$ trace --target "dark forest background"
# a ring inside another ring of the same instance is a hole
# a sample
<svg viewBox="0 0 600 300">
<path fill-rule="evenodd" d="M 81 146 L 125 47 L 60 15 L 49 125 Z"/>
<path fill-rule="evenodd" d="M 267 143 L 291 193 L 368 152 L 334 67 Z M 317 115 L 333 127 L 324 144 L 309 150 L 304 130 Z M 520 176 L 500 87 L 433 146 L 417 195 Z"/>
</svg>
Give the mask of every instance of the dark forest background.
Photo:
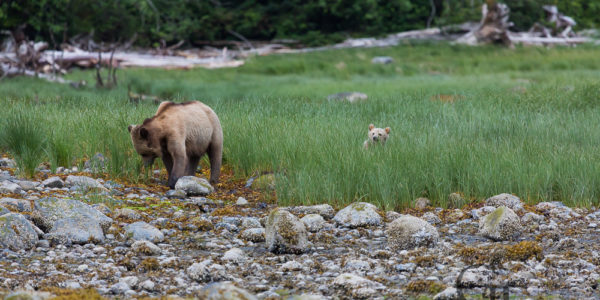
<svg viewBox="0 0 600 300">
<path fill-rule="evenodd" d="M 223 40 L 241 40 L 240 36 L 253 40 L 294 39 L 308 46 L 337 42 L 349 37 L 368 36 L 380 36 L 388 33 L 461 23 L 467 21 L 479 21 L 483 0 L 296 0 L 274 1 L 246 0 L 25 0 L 1 0 L 0 5 L 0 29 L 13 31 L 20 27 L 30 40 L 55 41 L 59 43 L 77 35 L 90 34 L 94 40 L 108 42 L 125 41 L 136 35 L 135 44 L 144 47 L 156 47 L 162 44 L 169 45 L 183 40 L 189 47 Z M 550 4 L 557 5 L 561 13 L 573 17 L 578 23 L 575 29 L 597 27 L 600 23 L 600 0 L 572 0 L 568 1 L 546 0 L 504 0 L 511 10 L 511 20 L 516 25 L 511 29 L 517 31 L 526 30 L 533 24 L 544 19 L 543 5 Z"/>
</svg>

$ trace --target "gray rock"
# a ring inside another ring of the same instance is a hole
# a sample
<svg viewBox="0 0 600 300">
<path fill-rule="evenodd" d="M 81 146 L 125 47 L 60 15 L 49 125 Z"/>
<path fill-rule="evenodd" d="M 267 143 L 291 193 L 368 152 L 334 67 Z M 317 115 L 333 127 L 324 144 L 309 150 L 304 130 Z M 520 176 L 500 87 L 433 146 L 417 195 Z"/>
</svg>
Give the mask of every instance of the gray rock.
<svg viewBox="0 0 600 300">
<path fill-rule="evenodd" d="M 298 271 L 302 270 L 303 267 L 301 263 L 292 260 L 285 263 L 281 266 L 280 270 L 284 272 L 294 271 Z"/>
<path fill-rule="evenodd" d="M 256 296 L 243 289 L 236 287 L 233 283 L 229 282 L 217 282 L 215 283 L 207 284 L 199 291 L 197 295 L 198 299 L 213 300 L 257 300 Z"/>
<path fill-rule="evenodd" d="M 121 295 L 126 293 L 131 290 L 131 288 L 127 283 L 123 282 L 118 282 L 110 287 L 110 292 L 117 295 Z"/>
<path fill-rule="evenodd" d="M 53 224 L 52 228 L 47 236 L 47 239 L 56 244 L 85 244 L 91 242 L 102 243 L 105 238 L 101 227 L 97 220 L 84 216 L 73 216 L 71 217 L 63 218 L 58 220 Z"/>
<path fill-rule="evenodd" d="M 135 241 L 131 246 L 132 250 L 137 253 L 139 254 L 146 255 L 159 255 L 161 254 L 161 250 L 158 246 L 151 242 L 146 240 Z"/>
<path fill-rule="evenodd" d="M 521 219 L 522 224 L 526 224 L 537 223 L 543 222 L 545 218 L 544 217 L 543 215 L 539 215 L 531 212 L 529 212 L 525 214 Z"/>
<path fill-rule="evenodd" d="M 332 101 L 347 101 L 350 103 L 354 103 L 362 100 L 366 100 L 369 98 L 366 94 L 358 92 L 342 92 L 340 93 L 332 94 L 327 97 L 327 100 Z"/>
<path fill-rule="evenodd" d="M 122 208 L 120 209 L 116 209 L 114 215 L 115 218 L 122 218 L 124 219 L 133 221 L 138 220 L 142 218 L 140 214 L 136 211 L 132 209 L 128 208 Z"/>
<path fill-rule="evenodd" d="M 161 242 L 164 240 L 164 234 L 159 230 L 155 227 L 143 221 L 139 221 L 125 226 L 126 236 L 131 239 L 135 241 L 145 240 L 150 241 L 154 243 Z"/>
<path fill-rule="evenodd" d="M 16 167 L 16 163 L 13 159 L 7 158 L 0 158 L 0 167 L 10 168 L 14 168 Z"/>
<path fill-rule="evenodd" d="M 11 211 L 4 207 L 5 206 L 0 206 L 0 216 L 6 214 L 10 213 Z"/>
<path fill-rule="evenodd" d="M 166 192 L 165 196 L 169 198 L 185 198 L 186 196 L 186 192 L 182 190 L 170 190 Z"/>
<path fill-rule="evenodd" d="M 43 198 L 34 201 L 34 210 L 31 216 L 34 223 L 39 227 L 46 232 L 50 231 L 57 220 L 65 218 L 84 216 L 96 221 L 97 221 L 104 231 L 112 224 L 113 220 L 87 204 L 76 200 L 55 198 Z"/>
<path fill-rule="evenodd" d="M 335 222 L 341 226 L 353 228 L 366 226 L 379 225 L 382 223 L 382 219 L 378 212 L 376 207 L 372 204 L 363 202 L 355 202 L 346 207 L 338 212 L 333 219 Z"/>
<path fill-rule="evenodd" d="M 435 295 L 433 299 L 436 300 L 455 300 L 459 299 L 459 297 L 457 289 L 454 287 L 448 287 L 443 291 Z"/>
<path fill-rule="evenodd" d="M 243 229 L 256 228 L 262 228 L 262 226 L 259 219 L 258 219 L 254 217 L 244 217 L 242 220 L 241 224 L 241 228 Z"/>
<path fill-rule="evenodd" d="M 64 181 L 59 177 L 55 176 L 47 179 L 42 182 L 42 185 L 49 188 L 63 188 L 65 184 Z"/>
<path fill-rule="evenodd" d="M 241 205 L 239 206 L 246 205 L 248 204 L 248 201 L 243 197 L 238 197 L 237 202 L 236 200 L 236 205 Z"/>
<path fill-rule="evenodd" d="M 492 206 L 497 208 L 501 206 L 505 206 L 509 208 L 514 211 L 519 211 L 523 209 L 523 204 L 519 197 L 507 193 L 503 193 L 486 199 L 485 204 L 487 206 Z"/>
<path fill-rule="evenodd" d="M 224 253 L 221 259 L 224 261 L 235 263 L 242 263 L 246 261 L 246 256 L 243 250 L 242 250 L 238 248 L 232 248 Z"/>
<path fill-rule="evenodd" d="M 109 191 L 95 179 L 90 177 L 84 176 L 77 176 L 69 175 L 66 179 L 66 185 L 74 188 L 77 190 L 86 192 L 89 191 L 95 191 L 99 192 L 104 191 Z"/>
<path fill-rule="evenodd" d="M 97 204 L 93 204 L 92 207 L 100 212 L 105 215 L 113 214 L 109 207 L 102 203 L 95 203 Z"/>
<path fill-rule="evenodd" d="M 23 191 L 29 191 L 36 190 L 36 189 L 40 184 L 37 182 L 31 181 L 21 180 L 16 182 L 14 183 L 16 183 L 21 187 Z"/>
<path fill-rule="evenodd" d="M 140 287 L 145 290 L 150 291 L 155 291 L 156 289 L 156 285 L 152 280 L 148 279 L 149 280 L 146 280 L 140 284 Z"/>
<path fill-rule="evenodd" d="M 55 298 L 56 296 L 48 292 L 45 292 L 29 290 L 27 291 L 19 291 L 13 292 L 5 296 L 3 299 L 8 300 L 43 300 Z"/>
<path fill-rule="evenodd" d="M 464 287 L 468 288 L 479 287 L 487 287 L 489 284 L 493 275 L 492 271 L 483 266 L 479 266 L 481 267 L 468 269 L 463 273 L 462 277 L 457 279 L 457 283 L 458 287 Z"/>
<path fill-rule="evenodd" d="M 487 215 L 493 212 L 496 208 L 497 207 L 489 206 L 483 206 L 483 207 L 476 209 L 471 210 L 471 216 L 474 220 L 478 220 Z"/>
<path fill-rule="evenodd" d="M 407 263 L 403 264 L 397 264 L 395 267 L 396 271 L 401 272 L 412 272 L 415 270 L 416 266 L 416 264 L 414 263 Z"/>
<path fill-rule="evenodd" d="M 274 209 L 269 215 L 266 224 L 265 234 L 266 238 L 266 242 L 268 250 L 274 253 L 290 253 L 297 254 L 305 252 L 308 246 L 307 235 L 306 229 L 303 223 L 296 217 L 286 210 L 282 209 Z"/>
<path fill-rule="evenodd" d="M 38 240 L 38 234 L 31 223 L 23 215 L 16 213 L 10 213 L 0 216 L 0 248 L 7 248 L 16 251 L 23 249 L 28 250 L 35 246 Z"/>
<path fill-rule="evenodd" d="M 431 205 L 431 201 L 427 198 L 417 198 L 414 205 L 415 209 L 420 210 L 422 210 L 426 208 Z"/>
<path fill-rule="evenodd" d="M 416 247 L 425 246 L 430 247 L 435 245 L 439 239 L 439 235 L 436 228 L 423 219 L 408 215 L 403 215 L 403 216 L 390 223 L 386 231 L 388 245 L 395 250 L 409 250 Z"/>
<path fill-rule="evenodd" d="M 335 288 L 342 290 L 345 294 L 354 298 L 359 298 L 364 299 L 373 297 L 377 292 L 375 291 L 385 289 L 385 286 L 377 282 L 369 280 L 354 274 L 350 273 L 342 273 L 334 279 L 333 284 Z"/>
<path fill-rule="evenodd" d="M 399 213 L 394 211 L 387 211 L 385 215 L 385 217 L 386 221 L 390 222 L 402 216 L 403 215 Z"/>
<path fill-rule="evenodd" d="M 479 225 L 479 233 L 484 236 L 497 241 L 510 240 L 517 236 L 521 233 L 522 229 L 519 218 L 511 209 L 504 206 L 500 206 L 495 211 L 481 219 Z"/>
<path fill-rule="evenodd" d="M 374 64 L 390 64 L 394 62 L 394 60 L 392 57 L 386 56 L 378 56 L 373 58 L 372 57 L 371 63 Z"/>
<path fill-rule="evenodd" d="M 13 211 L 22 212 L 31 212 L 33 209 L 30 201 L 22 199 L 6 198 L 1 198 L 0 201 L 0 206 L 2 206 L 8 208 Z"/>
<path fill-rule="evenodd" d="M 212 262 L 210 260 L 206 260 L 200 263 L 195 263 L 186 269 L 186 272 L 191 279 L 196 281 L 199 282 L 209 282 L 215 280 L 212 276 L 211 269 L 210 271 L 209 266 Z"/>
<path fill-rule="evenodd" d="M 17 194 L 21 193 L 22 189 L 19 185 L 9 181 L 5 180 L 5 181 L 0 182 L 0 194 L 7 194 L 11 193 L 13 194 Z"/>
<path fill-rule="evenodd" d="M 248 228 L 250 229 L 243 230 L 240 234 L 240 238 L 245 239 L 243 240 L 251 241 L 257 243 L 266 241 L 265 240 L 265 229 L 263 228 Z"/>
<path fill-rule="evenodd" d="M 311 232 L 316 232 L 323 228 L 324 223 L 325 225 L 325 221 L 324 219 L 321 215 L 317 214 L 310 214 L 306 215 L 300 219 L 304 224 L 307 230 Z"/>
<path fill-rule="evenodd" d="M 435 213 L 431 212 L 427 212 L 422 215 L 422 219 L 423 219 L 429 223 L 432 224 L 436 224 L 441 223 L 441 220 Z"/>
<path fill-rule="evenodd" d="M 331 205 L 327 204 L 320 204 L 322 205 L 303 206 L 299 206 L 291 207 L 287 208 L 289 211 L 295 214 L 305 214 L 303 215 L 312 214 L 318 214 L 322 216 L 322 217 L 326 219 L 330 219 L 334 217 L 335 213 L 335 211 Z"/>
<path fill-rule="evenodd" d="M 205 196 L 213 192 L 215 190 L 206 179 L 193 176 L 184 176 L 179 178 L 175 186 L 175 190 L 179 190 L 185 192 L 187 196 Z"/>
</svg>

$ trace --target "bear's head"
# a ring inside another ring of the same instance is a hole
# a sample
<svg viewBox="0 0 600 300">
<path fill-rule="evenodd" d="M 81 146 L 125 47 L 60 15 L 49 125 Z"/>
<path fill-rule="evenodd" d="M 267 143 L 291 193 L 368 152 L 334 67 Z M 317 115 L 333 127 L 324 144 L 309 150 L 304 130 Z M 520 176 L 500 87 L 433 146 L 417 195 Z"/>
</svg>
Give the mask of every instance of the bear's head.
<svg viewBox="0 0 600 300">
<path fill-rule="evenodd" d="M 385 129 L 379 128 L 375 128 L 374 124 L 370 124 L 369 127 L 368 138 L 368 142 L 371 143 L 378 143 L 384 145 L 387 140 L 389 136 L 390 128 L 391 127 L 386 127 Z"/>
<path fill-rule="evenodd" d="M 147 128 L 142 125 L 129 125 L 128 127 L 133 145 L 137 152 L 137 153 L 141 155 L 145 166 L 149 166 L 153 164 L 155 158 L 159 156 L 160 152 L 158 145 L 153 145 L 151 137 L 151 133 Z"/>
</svg>

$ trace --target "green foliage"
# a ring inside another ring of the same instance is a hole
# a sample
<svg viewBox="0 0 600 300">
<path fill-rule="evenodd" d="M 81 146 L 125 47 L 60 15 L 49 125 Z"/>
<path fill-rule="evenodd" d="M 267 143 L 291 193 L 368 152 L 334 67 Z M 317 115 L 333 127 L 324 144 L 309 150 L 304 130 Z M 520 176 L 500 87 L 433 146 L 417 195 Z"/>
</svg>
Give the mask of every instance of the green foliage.
<svg viewBox="0 0 600 300">
<path fill-rule="evenodd" d="M 264 40 L 279 38 L 294 38 L 309 46 L 341 41 L 349 36 L 379 35 L 425 27 L 431 15 L 431 2 L 427 0 L 309 0 L 267 1 L 245 0 L 217 1 L 185 0 L 108 0 L 104 1 L 86 0 L 8 0 L 0 2 L 0 29 L 14 29 L 23 24 L 27 24 L 25 32 L 31 39 L 51 41 L 53 36 L 57 44 L 75 35 L 93 33 L 93 38 L 103 42 L 125 41 L 137 34 L 137 45 L 159 47 L 163 39 L 168 45 L 183 40 L 193 45 L 216 40 L 238 40 L 236 32 L 249 39 Z M 561 12 L 574 18 L 578 23 L 578 28 L 594 27 L 600 25 L 600 1 L 575 0 L 571 1 L 545 0 L 505 0 L 511 9 L 511 19 L 515 24 L 514 30 L 526 30 L 535 23 L 543 20 L 544 14 L 541 8 L 543 4 L 556 4 Z M 454 1 L 434 0 L 435 12 L 431 25 L 436 26 L 480 20 L 482 0 L 460 0 Z"/>
<path fill-rule="evenodd" d="M 15 157 L 20 171 L 25 175 L 32 177 L 37 166 L 44 161 L 44 151 L 46 144 L 45 131 L 43 126 L 36 114 L 30 111 L 20 110 L 11 110 L 3 119 L 0 123 L 0 128 L 3 128 L 0 132 L 0 147 L 8 152 Z"/>
<path fill-rule="evenodd" d="M 212 107 L 218 114 L 224 130 L 224 161 L 239 177 L 246 178 L 256 174 L 274 173 L 275 194 L 282 204 L 319 203 L 328 202 L 341 205 L 360 199 L 387 208 L 408 206 L 417 197 L 426 196 L 436 205 L 449 206 L 449 193 L 459 192 L 468 202 L 500 193 L 514 193 L 529 203 L 556 200 L 575 205 L 597 205 L 600 198 L 600 154 L 597 150 L 600 122 L 600 64 L 597 47 L 584 45 L 573 48 L 523 48 L 470 47 L 437 43 L 408 43 L 397 48 L 351 49 L 302 54 L 255 57 L 237 69 L 197 70 L 124 69 L 121 75 L 122 80 L 151 93 L 171 94 L 180 101 L 198 99 Z M 12 124 L 28 122 L 41 128 L 14 133 L 9 136 L 25 136 L 31 132 L 72 146 L 71 155 L 76 162 L 100 152 L 105 156 L 108 171 L 114 176 L 143 181 L 139 155 L 134 151 L 126 127 L 130 124 L 138 124 L 155 113 L 156 105 L 149 103 L 134 105 L 128 102 L 126 84 L 111 90 L 76 89 L 31 78 L 3 79 L 0 88 L 0 122 L 5 122 L 22 112 L 23 116 Z M 365 151 L 362 146 L 370 123 L 382 127 L 391 126 L 391 135 L 385 147 L 373 147 Z M 362 103 L 328 102 L 327 95 L 345 91 L 361 91 L 370 98 Z M 390 55 L 396 62 L 388 65 L 374 65 L 369 62 L 373 56 Z M 94 78 L 94 71 L 79 71 L 67 76 L 73 80 Z M 26 148 L 49 144 L 39 140 L 27 143 Z M 41 160 L 51 160 L 50 151 L 41 151 Z M 12 153 L 11 143 L 3 142 L 0 147 Z M 9 126 L 2 123 L 2 133 L 16 131 Z M 455 102 L 443 102 L 451 96 Z"/>
</svg>

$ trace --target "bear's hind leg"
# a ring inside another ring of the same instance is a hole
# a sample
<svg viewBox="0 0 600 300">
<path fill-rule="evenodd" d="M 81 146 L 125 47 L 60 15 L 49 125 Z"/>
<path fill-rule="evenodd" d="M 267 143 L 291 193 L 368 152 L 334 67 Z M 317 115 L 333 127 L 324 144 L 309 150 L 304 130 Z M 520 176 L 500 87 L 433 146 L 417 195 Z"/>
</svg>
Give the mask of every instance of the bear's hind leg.
<svg viewBox="0 0 600 300">
<path fill-rule="evenodd" d="M 219 179 L 222 161 L 222 145 L 219 145 L 215 146 L 215 143 L 212 143 L 209 148 L 208 151 L 208 155 L 210 160 L 211 170 L 210 179 L 210 183 L 213 184 L 217 183 Z"/>
<path fill-rule="evenodd" d="M 195 176 L 196 170 L 198 166 L 200 158 L 201 157 L 195 156 L 190 156 L 188 163 L 188 166 L 187 166 L 185 175 L 188 176 Z"/>
</svg>

